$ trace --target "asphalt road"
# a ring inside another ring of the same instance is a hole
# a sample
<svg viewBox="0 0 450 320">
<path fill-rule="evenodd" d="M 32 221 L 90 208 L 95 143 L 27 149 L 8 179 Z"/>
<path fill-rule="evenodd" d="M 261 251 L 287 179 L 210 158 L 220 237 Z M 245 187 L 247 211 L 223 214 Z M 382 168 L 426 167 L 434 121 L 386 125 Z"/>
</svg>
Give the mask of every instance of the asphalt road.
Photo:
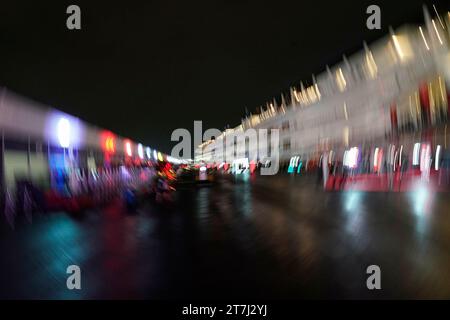
<svg viewBox="0 0 450 320">
<path fill-rule="evenodd" d="M 35 216 L 32 225 L 24 221 L 13 230 L 3 220 L 0 224 L 0 299 L 172 299 L 303 298 L 362 298 L 366 299 L 393 298 L 450 298 L 450 198 L 448 194 L 428 192 L 425 187 L 420 191 L 402 193 L 324 192 L 313 178 L 277 176 L 220 181 L 211 186 L 183 188 L 177 191 L 175 204 L 171 206 L 157 205 L 148 201 L 141 204 L 136 213 L 127 213 L 119 199 L 105 208 L 74 215 L 61 212 Z M 81 269 L 81 290 L 68 290 L 66 286 L 66 267 L 77 264 Z M 367 290 L 368 265 L 379 265 L 381 272 L 381 290 Z"/>
</svg>

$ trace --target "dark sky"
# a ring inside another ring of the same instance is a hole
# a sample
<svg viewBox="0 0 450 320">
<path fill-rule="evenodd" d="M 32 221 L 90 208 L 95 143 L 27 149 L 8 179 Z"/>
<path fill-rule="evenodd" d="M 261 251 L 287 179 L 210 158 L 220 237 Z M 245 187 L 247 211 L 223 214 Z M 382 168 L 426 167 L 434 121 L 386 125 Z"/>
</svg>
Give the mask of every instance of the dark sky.
<svg viewBox="0 0 450 320">
<path fill-rule="evenodd" d="M 222 128 L 228 124 L 233 126 L 239 123 L 246 106 L 250 112 L 302 80 L 311 81 L 311 73 L 321 73 L 326 65 L 338 62 L 344 53 L 349 55 L 362 47 L 363 40 L 370 42 L 386 34 L 390 25 L 394 27 L 407 23 L 422 22 L 422 0 L 394 1 L 285 1 L 274 0 L 269 2 L 240 0 L 178 1 L 165 0 L 161 1 L 30 1 L 2 1 L 0 12 L 0 84 L 21 94 L 75 115 L 92 123 L 168 152 L 174 144 L 170 139 L 171 132 L 180 126 L 192 130 L 194 120 L 203 120 L 204 127 Z M 66 7 L 71 4 L 80 5 L 82 12 L 82 31 L 69 31 L 66 27 Z M 366 7 L 371 4 L 379 4 L 382 15 L 382 31 L 366 30 Z M 445 1 L 434 1 L 439 9 L 445 10 L 449 8 Z"/>
</svg>

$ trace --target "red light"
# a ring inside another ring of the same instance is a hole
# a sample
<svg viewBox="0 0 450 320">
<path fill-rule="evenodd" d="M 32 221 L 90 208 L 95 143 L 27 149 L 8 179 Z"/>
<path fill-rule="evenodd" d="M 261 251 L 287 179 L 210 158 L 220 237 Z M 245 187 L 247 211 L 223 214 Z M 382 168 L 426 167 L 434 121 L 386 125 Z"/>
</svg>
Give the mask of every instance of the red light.
<svg viewBox="0 0 450 320">
<path fill-rule="evenodd" d="M 108 131 L 104 131 L 101 135 L 101 143 L 103 151 L 109 154 L 112 154 L 116 152 L 116 148 L 115 135 L 112 133 Z"/>
<path fill-rule="evenodd" d="M 253 173 L 254 173 L 256 169 L 256 165 L 255 161 L 251 160 L 253 161 L 250 161 L 250 172 Z"/>
</svg>

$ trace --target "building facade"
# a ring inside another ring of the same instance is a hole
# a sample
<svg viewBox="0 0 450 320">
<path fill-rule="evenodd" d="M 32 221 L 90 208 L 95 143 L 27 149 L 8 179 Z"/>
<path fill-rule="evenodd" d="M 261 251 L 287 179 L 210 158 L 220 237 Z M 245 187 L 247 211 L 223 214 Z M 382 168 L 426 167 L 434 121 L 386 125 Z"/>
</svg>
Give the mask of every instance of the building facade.
<svg viewBox="0 0 450 320">
<path fill-rule="evenodd" d="M 287 162 L 294 156 L 309 157 L 327 150 L 342 150 L 352 145 L 381 140 L 407 132 L 419 131 L 429 127 L 438 127 L 445 124 L 448 118 L 448 88 L 450 81 L 450 53 L 449 49 L 450 27 L 450 13 L 440 17 L 430 17 L 425 9 L 425 26 L 404 26 L 369 46 L 365 44 L 363 49 L 350 57 L 343 57 L 342 62 L 313 77 L 308 85 L 300 84 L 299 88 L 291 88 L 290 93 L 281 97 L 281 102 L 274 101 L 261 108 L 260 112 L 246 117 L 237 127 L 225 130 L 221 135 L 213 139 L 206 141 L 196 148 L 195 161 L 210 163 L 233 162 L 236 158 L 236 150 L 230 152 L 227 148 L 249 139 L 249 129 L 255 129 L 257 133 L 267 128 L 270 142 L 270 131 L 276 129 L 279 136 L 278 142 L 270 144 L 271 148 L 267 155 L 255 150 L 247 150 L 244 155 L 251 161 L 264 161 L 263 157 L 270 156 L 277 150 L 280 162 Z M 258 135 L 258 146 L 261 142 L 263 135 Z M 254 143 L 247 144 L 251 147 L 255 148 Z"/>
</svg>

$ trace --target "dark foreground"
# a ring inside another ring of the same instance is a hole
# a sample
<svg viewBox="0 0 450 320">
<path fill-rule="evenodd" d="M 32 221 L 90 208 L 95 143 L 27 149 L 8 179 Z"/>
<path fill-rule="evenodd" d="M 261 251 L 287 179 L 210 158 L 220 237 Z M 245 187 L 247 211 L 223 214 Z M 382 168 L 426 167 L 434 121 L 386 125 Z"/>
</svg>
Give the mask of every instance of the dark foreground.
<svg viewBox="0 0 450 320">
<path fill-rule="evenodd" d="M 260 177 L 237 182 L 223 181 L 212 186 L 178 190 L 176 206 L 169 208 L 146 202 L 133 214 L 127 214 L 118 201 L 105 209 L 76 215 L 57 213 L 35 217 L 32 225 L 24 223 L 11 230 L 3 220 L 0 225 L 0 298 L 53 299 L 163 299 L 182 298 L 190 300 L 197 298 L 292 298 L 450 298 L 450 194 L 422 191 L 409 193 L 324 192 L 308 179 L 280 176 L 276 177 Z M 66 267 L 74 263 L 82 269 L 82 291 L 71 291 L 66 288 Z M 369 291 L 366 286 L 366 267 L 373 264 L 381 268 L 381 290 Z"/>
</svg>

